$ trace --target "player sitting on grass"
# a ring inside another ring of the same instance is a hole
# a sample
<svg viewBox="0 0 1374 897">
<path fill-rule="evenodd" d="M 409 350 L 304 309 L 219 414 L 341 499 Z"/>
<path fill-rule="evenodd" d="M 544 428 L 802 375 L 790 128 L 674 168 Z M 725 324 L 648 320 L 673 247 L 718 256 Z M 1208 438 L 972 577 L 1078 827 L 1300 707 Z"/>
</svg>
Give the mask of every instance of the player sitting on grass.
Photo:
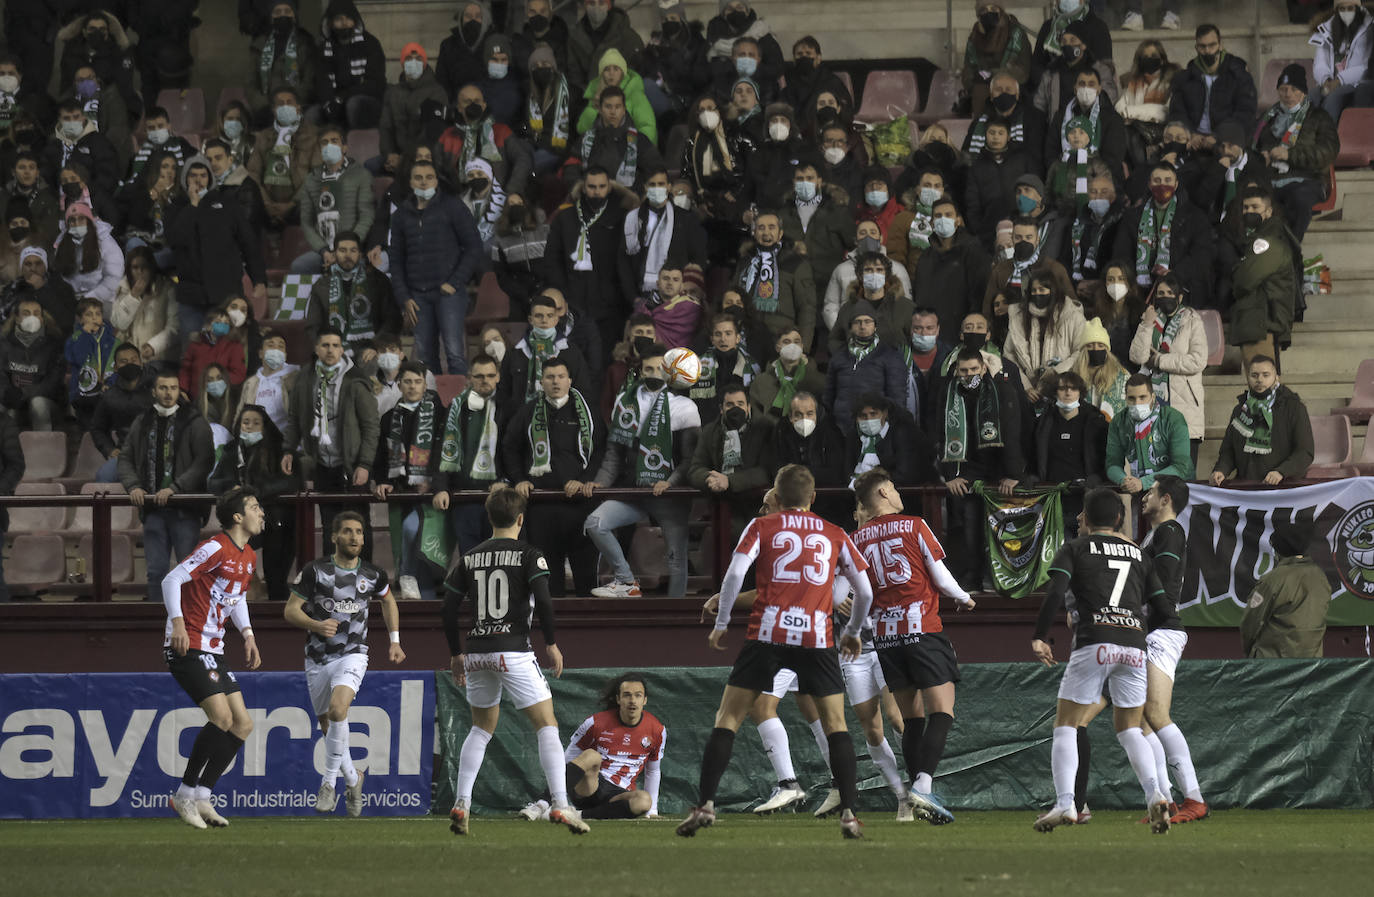
<svg viewBox="0 0 1374 897">
<path fill-rule="evenodd" d="M 656 817 L 663 754 L 666 743 L 666 728 L 653 714 L 646 711 L 647 694 L 644 674 L 628 673 L 609 683 L 603 696 L 605 709 L 587 718 L 574 733 L 567 748 L 565 776 L 573 806 L 588 819 L 627 819 L 643 816 Z M 521 809 L 521 816 L 532 821 L 547 819 L 551 808 L 547 795 Z M 644 776 L 644 789 L 634 787 L 642 769 Z"/>
<path fill-rule="evenodd" d="M 330 558 L 315 560 L 299 572 L 283 614 L 289 623 L 307 631 L 305 670 L 308 690 L 325 739 L 325 769 L 315 805 L 316 813 L 332 813 L 337 803 L 335 787 L 340 771 L 345 777 L 347 814 L 353 817 L 361 816 L 363 774 L 355 769 L 350 754 L 348 713 L 368 667 L 368 602 L 374 597 L 381 599 L 383 616 L 390 638 L 389 659 L 397 665 L 406 658 L 400 644 L 398 609 L 386 573 L 360 557 L 364 542 L 364 518 L 354 511 L 337 513 L 332 522 L 332 539 L 336 550 Z"/>
</svg>

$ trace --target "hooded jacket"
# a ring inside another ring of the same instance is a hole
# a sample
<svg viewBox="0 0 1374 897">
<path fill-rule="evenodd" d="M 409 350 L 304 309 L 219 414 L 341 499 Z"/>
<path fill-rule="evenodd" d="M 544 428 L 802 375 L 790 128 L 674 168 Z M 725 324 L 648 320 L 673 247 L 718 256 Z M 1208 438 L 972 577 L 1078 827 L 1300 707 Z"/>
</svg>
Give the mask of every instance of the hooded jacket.
<svg viewBox="0 0 1374 897">
<path fill-rule="evenodd" d="M 602 89 L 602 80 L 599 73 L 609 66 L 619 67 L 625 73 L 618 87 L 624 92 L 627 113 L 635 128 L 652 142 L 657 143 L 657 126 L 655 114 L 645 94 L 643 80 L 639 74 L 631 70 L 625 58 L 618 50 L 611 48 L 601 55 L 598 62 L 597 76 L 585 88 L 583 96 L 587 103 L 577 120 L 576 128 L 577 134 L 582 134 L 592 127 L 598 116 L 597 100 Z"/>
<path fill-rule="evenodd" d="M 345 101 L 355 96 L 369 96 L 381 102 L 386 86 L 386 59 L 381 44 L 375 36 L 365 30 L 365 24 L 352 0 L 331 0 L 321 21 L 320 62 L 316 77 L 316 96 L 323 102 L 336 99 Z M 354 20 L 355 27 L 346 39 L 341 40 L 334 35 L 330 26 L 331 18 L 343 14 Z"/>
<path fill-rule="evenodd" d="M 236 188 L 220 188 L 210 189 L 197 205 L 185 205 L 168 226 L 168 245 L 173 249 L 178 275 L 176 298 L 179 303 L 201 308 L 218 307 L 226 297 L 241 293 L 243 275 L 247 273 L 253 284 L 266 284 L 266 271 L 259 238 L 243 213 Z"/>
<path fill-rule="evenodd" d="M 450 103 L 455 102 L 459 90 L 466 84 L 475 83 L 487 75 L 482 49 L 486 38 L 493 30 L 493 16 L 490 3 L 469 0 L 456 5 L 454 24 L 449 35 L 440 44 L 438 61 L 435 70 L 436 79 L 445 92 Z M 471 42 L 464 38 L 461 17 L 471 5 L 480 8 L 482 15 L 475 39 Z"/>
<path fill-rule="evenodd" d="M 636 60 L 644 45 L 634 28 L 626 12 L 613 6 L 600 28 L 594 28 L 584 11 L 570 30 L 568 49 L 568 75 L 571 83 L 579 87 L 589 84 L 599 73 L 599 69 L 594 67 L 609 49 L 618 50 L 625 60 Z"/>
<path fill-rule="evenodd" d="M 118 339 L 141 349 L 145 344 L 153 348 L 155 360 L 175 362 L 178 345 L 179 320 L 174 295 L 174 283 L 164 276 L 154 276 L 147 292 L 142 299 L 134 296 L 128 275 L 121 280 L 117 290 L 110 318 Z"/>
<path fill-rule="evenodd" d="M 78 256 L 77 271 L 62 277 L 72 288 L 76 296 L 99 299 L 108 305 L 114 301 L 120 281 L 124 274 L 124 256 L 113 234 L 112 225 L 97 219 L 87 218 L 87 226 L 95 228 L 101 264 L 92 271 L 81 271 L 83 266 Z M 67 226 L 64 220 L 59 234 L 58 245 L 67 237 Z M 56 247 L 52 257 L 56 258 Z"/>
<path fill-rule="evenodd" d="M 427 63 L 418 79 L 412 80 L 402 75 L 397 81 L 386 88 L 379 126 L 379 149 L 383 157 L 391 154 L 406 155 L 412 153 L 424 140 L 424 120 L 421 113 L 423 105 L 429 102 L 445 105 L 447 99 L 444 89 L 438 80 L 435 72 Z"/>
<path fill-rule="evenodd" d="M 1342 85 L 1351 86 L 1364 80 L 1374 46 L 1374 21 L 1368 9 L 1362 7 L 1357 10 L 1357 17 L 1353 24 L 1354 33 L 1352 37 L 1332 9 L 1325 13 L 1326 18 L 1317 25 L 1308 43 L 1315 47 L 1313 60 L 1314 88 L 1333 78 L 1337 79 Z M 1334 32 L 1339 28 L 1344 33 L 1345 54 L 1338 52 Z"/>
<path fill-rule="evenodd" d="M 40 161 L 40 172 L 48 184 L 57 184 L 61 169 L 70 161 L 76 161 L 85 165 L 91 176 L 89 182 L 92 189 L 107 196 L 112 196 L 119 183 L 119 175 L 122 170 L 116 150 L 107 138 L 99 132 L 97 124 L 88 119 L 82 134 L 73 142 L 62 134 L 60 122 L 54 128 L 53 137 L 44 146 Z"/>
</svg>

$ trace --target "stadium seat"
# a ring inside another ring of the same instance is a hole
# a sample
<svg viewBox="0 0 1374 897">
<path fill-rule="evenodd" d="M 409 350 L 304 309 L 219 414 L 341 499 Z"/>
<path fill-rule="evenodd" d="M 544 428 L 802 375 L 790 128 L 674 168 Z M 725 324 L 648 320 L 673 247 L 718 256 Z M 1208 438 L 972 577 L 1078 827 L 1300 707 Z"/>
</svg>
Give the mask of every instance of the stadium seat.
<svg viewBox="0 0 1374 897">
<path fill-rule="evenodd" d="M 383 175 L 373 178 L 372 187 L 374 202 L 379 204 L 390 188 L 394 181 L 394 177 Z"/>
<path fill-rule="evenodd" d="M 1354 472 L 1352 461 L 1352 432 L 1349 418 L 1338 414 L 1311 417 L 1314 445 L 1314 462 L 1307 472 L 1307 478 L 1322 479 L 1342 478 Z"/>
<path fill-rule="evenodd" d="M 874 71 L 869 73 L 865 83 L 862 106 L 854 117 L 856 121 L 873 124 L 891 121 L 903 115 L 913 115 L 919 106 L 920 96 L 915 74 L 910 71 Z"/>
<path fill-rule="evenodd" d="M 286 274 L 290 273 L 290 266 L 297 257 L 312 250 L 303 228 L 297 225 L 291 225 L 283 230 L 279 247 L 267 263 L 269 283 L 280 283 Z"/>
<path fill-rule="evenodd" d="M 50 480 L 63 474 L 66 468 L 67 450 L 67 434 L 63 431 L 22 431 L 19 435 L 25 463 L 24 481 Z"/>
<path fill-rule="evenodd" d="M 506 321 L 510 314 L 510 298 L 500 286 L 495 272 L 489 271 L 483 274 L 479 283 L 474 304 L 467 314 L 466 327 L 468 334 L 478 335 L 485 324 Z"/>
<path fill-rule="evenodd" d="M 631 567 L 636 573 L 641 589 L 651 589 L 656 588 L 668 579 L 667 552 L 666 542 L 659 527 L 647 525 L 640 525 L 635 528 L 631 543 L 629 560 Z"/>
<path fill-rule="evenodd" d="M 1312 207 L 1313 213 L 1321 213 L 1334 210 L 1337 204 L 1338 194 L 1335 172 L 1335 166 L 1331 165 L 1328 169 L 1326 181 L 1326 197 Z"/>
<path fill-rule="evenodd" d="M 201 132 L 205 128 L 206 113 L 204 92 L 200 87 L 182 88 L 170 88 L 160 91 L 157 97 L 157 104 L 167 110 L 172 131 L 183 136 Z"/>
<path fill-rule="evenodd" d="M 948 70 L 940 69 L 934 72 L 921 111 L 913 117 L 922 125 L 938 121 L 953 114 L 960 90 L 960 81 Z"/>
<path fill-rule="evenodd" d="M 347 134 L 348 153 L 355 161 L 362 163 L 379 155 L 380 151 L 380 131 L 372 127 L 372 129 L 359 129 L 351 131 Z"/>
<path fill-rule="evenodd" d="M 450 374 L 435 375 L 436 388 L 441 400 L 445 405 L 449 405 L 466 388 L 467 380 L 466 375 Z"/>
<path fill-rule="evenodd" d="M 9 508 L 9 524 L 8 531 L 17 533 L 28 532 L 53 532 L 61 529 L 65 526 L 68 508 L 60 506 L 50 507 L 32 507 L 17 506 Z M 65 494 L 65 489 L 60 483 L 36 483 L 20 482 L 13 493 L 17 496 L 56 496 Z"/>
<path fill-rule="evenodd" d="M 1223 321 L 1219 312 L 1212 309 L 1203 309 L 1198 311 L 1202 319 L 1207 340 L 1208 357 L 1206 362 L 1207 366 L 1214 366 L 1222 363 L 1226 349 L 1226 344 Z"/>
<path fill-rule="evenodd" d="M 286 353 L 288 362 L 294 364 L 309 364 L 313 359 L 313 347 L 308 344 L 305 330 L 306 322 L 302 320 L 286 321 L 274 320 L 270 322 L 270 327 L 286 340 Z"/>
<path fill-rule="evenodd" d="M 1352 424 L 1367 423 L 1374 414 L 1374 359 L 1364 359 L 1357 369 L 1353 386 L 1353 395 L 1347 407 L 1334 411 L 1350 419 Z M 1362 456 L 1361 461 L 1367 460 Z"/>
<path fill-rule="evenodd" d="M 133 541 L 128 535 L 114 532 L 111 536 L 111 582 L 115 584 L 128 583 L 133 579 L 134 568 Z M 77 555 L 85 560 L 86 578 L 87 582 L 92 582 L 97 577 L 92 558 L 94 537 L 90 533 L 82 537 L 78 544 Z"/>
<path fill-rule="evenodd" d="M 61 536 L 49 533 L 19 535 L 14 542 L 10 558 L 5 565 L 4 575 L 7 583 L 13 587 L 39 588 L 64 582 L 66 578 L 66 560 L 64 544 Z"/>
<path fill-rule="evenodd" d="M 1302 65 L 1306 69 L 1307 82 L 1314 90 L 1319 83 L 1314 76 L 1313 56 L 1302 58 L 1273 58 L 1266 64 L 1262 80 L 1257 84 L 1258 98 L 1258 111 L 1261 115 L 1278 101 L 1277 82 L 1282 71 L 1287 65 L 1295 63 Z"/>
<path fill-rule="evenodd" d="M 231 102 L 237 101 L 248 107 L 249 105 L 244 88 L 239 86 L 222 87 L 218 96 L 215 114 L 215 121 L 211 124 L 212 130 L 217 129 L 219 117 Z"/>
<path fill-rule="evenodd" d="M 115 532 L 136 530 L 140 528 L 135 508 L 131 505 L 111 507 L 111 530 Z M 90 507 L 78 506 L 75 511 L 67 527 L 67 534 L 83 534 L 92 532 L 92 511 Z M 87 483 L 80 487 L 80 494 L 89 495 L 105 493 L 119 495 L 126 494 L 123 486 L 118 483 Z"/>
<path fill-rule="evenodd" d="M 851 101 L 854 96 L 853 80 L 852 77 L 848 71 L 836 71 L 835 74 L 838 80 L 844 84 L 850 95 Z"/>
<path fill-rule="evenodd" d="M 82 436 L 75 459 L 69 472 L 62 476 L 55 478 L 56 482 L 61 483 L 70 495 L 80 491 L 81 486 L 93 480 L 106 460 L 95 446 L 90 433 L 86 432 Z"/>
<path fill-rule="evenodd" d="M 937 123 L 946 129 L 952 146 L 958 149 L 962 146 L 971 125 L 971 119 L 965 118 L 942 118 Z"/>
<path fill-rule="evenodd" d="M 1335 167 L 1344 169 L 1366 167 L 1374 161 L 1374 108 L 1364 108 L 1350 107 L 1342 114 L 1338 129 L 1340 148 L 1335 161 Z"/>
</svg>

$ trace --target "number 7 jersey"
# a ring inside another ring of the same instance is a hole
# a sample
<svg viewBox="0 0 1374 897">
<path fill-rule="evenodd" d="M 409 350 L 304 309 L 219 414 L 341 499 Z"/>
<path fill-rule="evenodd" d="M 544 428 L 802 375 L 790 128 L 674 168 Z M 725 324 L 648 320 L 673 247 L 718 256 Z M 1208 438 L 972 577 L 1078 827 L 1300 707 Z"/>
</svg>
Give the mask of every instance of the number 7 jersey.
<svg viewBox="0 0 1374 897">
<path fill-rule="evenodd" d="M 832 589 L 835 576 L 847 570 L 864 572 L 868 565 L 843 530 L 808 511 L 783 511 L 750 521 L 734 552 L 755 560 L 757 597 L 753 607 L 746 637 L 763 642 L 813 648 L 831 648 L 834 644 L 831 619 L 834 603 Z"/>
</svg>

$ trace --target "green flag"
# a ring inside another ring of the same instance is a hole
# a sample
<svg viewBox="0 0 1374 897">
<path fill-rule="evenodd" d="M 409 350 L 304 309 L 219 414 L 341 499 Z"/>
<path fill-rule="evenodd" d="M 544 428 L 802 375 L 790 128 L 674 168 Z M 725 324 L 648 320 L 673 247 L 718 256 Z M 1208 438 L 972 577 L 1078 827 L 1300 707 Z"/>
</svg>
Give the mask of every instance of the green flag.
<svg viewBox="0 0 1374 897">
<path fill-rule="evenodd" d="M 998 593 L 1020 599 L 1043 585 L 1049 578 L 1050 564 L 1064 541 L 1061 495 L 1064 486 L 1019 489 L 1011 496 L 1006 496 L 978 481 L 973 488 L 984 499 L 987 549 L 992 580 Z"/>
<path fill-rule="evenodd" d="M 421 511 L 420 538 L 420 556 L 433 566 L 432 572 L 437 580 L 442 580 L 446 573 L 450 557 L 450 534 L 449 513 L 434 508 L 430 502 L 426 501 L 418 505 Z M 390 534 L 393 548 L 393 557 L 399 562 L 402 557 L 402 523 L 412 505 L 388 504 Z"/>
<path fill-rule="evenodd" d="M 281 289 L 281 296 L 278 310 L 274 316 L 274 320 L 304 320 L 311 290 L 315 282 L 322 275 L 310 275 L 288 274 L 284 279 Z"/>
</svg>

